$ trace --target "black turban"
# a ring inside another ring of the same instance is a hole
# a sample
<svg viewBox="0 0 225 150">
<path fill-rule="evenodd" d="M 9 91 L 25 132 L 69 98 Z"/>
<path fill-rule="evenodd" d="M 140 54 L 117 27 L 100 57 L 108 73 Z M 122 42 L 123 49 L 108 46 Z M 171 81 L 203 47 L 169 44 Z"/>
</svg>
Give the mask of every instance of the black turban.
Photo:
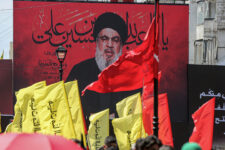
<svg viewBox="0 0 225 150">
<path fill-rule="evenodd" d="M 94 28 L 93 30 L 93 34 L 95 41 L 97 37 L 99 32 L 103 29 L 106 28 L 110 28 L 115 30 L 116 31 L 117 31 L 121 38 L 122 43 L 124 44 L 128 37 L 128 29 L 126 24 L 124 20 L 118 15 L 114 13 L 110 12 L 106 12 L 99 16 L 95 22 Z"/>
</svg>

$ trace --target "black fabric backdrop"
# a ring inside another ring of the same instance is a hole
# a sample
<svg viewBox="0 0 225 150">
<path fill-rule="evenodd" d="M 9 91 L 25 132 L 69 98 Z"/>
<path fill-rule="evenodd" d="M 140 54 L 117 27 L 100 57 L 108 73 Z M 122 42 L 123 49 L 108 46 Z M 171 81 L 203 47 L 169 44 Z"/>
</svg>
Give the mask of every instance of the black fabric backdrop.
<svg viewBox="0 0 225 150">
<path fill-rule="evenodd" d="M 199 65 L 188 65 L 188 89 L 189 111 L 189 120 L 192 124 L 193 122 L 191 116 L 200 106 L 209 100 L 213 97 L 216 97 L 215 112 L 214 128 L 213 143 L 213 149 L 225 149 L 225 66 Z"/>
</svg>

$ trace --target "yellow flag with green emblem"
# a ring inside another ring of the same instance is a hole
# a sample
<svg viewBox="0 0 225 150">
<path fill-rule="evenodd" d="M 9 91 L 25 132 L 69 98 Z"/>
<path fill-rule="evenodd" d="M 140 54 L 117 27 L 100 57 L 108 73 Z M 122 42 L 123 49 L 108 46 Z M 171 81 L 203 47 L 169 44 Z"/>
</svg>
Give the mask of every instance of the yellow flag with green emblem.
<svg viewBox="0 0 225 150">
<path fill-rule="evenodd" d="M 127 150 L 131 149 L 132 145 L 134 145 L 137 139 L 141 138 L 142 134 L 142 114 L 133 114 L 121 118 L 117 118 L 112 120 L 112 123 L 115 135 L 117 140 L 118 146 L 120 150 Z"/>
<path fill-rule="evenodd" d="M 132 95 L 124 99 L 116 104 L 116 108 L 118 115 L 120 118 L 132 114 L 142 113 L 142 109 L 141 98 L 140 93 L 139 93 Z"/>
<path fill-rule="evenodd" d="M 66 138 L 71 139 L 71 138 L 75 138 L 75 134 L 70 111 L 66 93 L 63 80 L 59 82 L 55 83 L 38 90 L 35 90 L 34 95 L 34 103 L 36 106 L 38 113 L 39 118 L 40 120 L 41 130 L 40 132 L 44 134 L 61 135 Z"/>
<path fill-rule="evenodd" d="M 81 135 L 83 135 L 83 139 L 84 145 L 86 148 L 85 124 L 84 125 L 83 113 L 82 106 L 81 104 L 79 91 L 78 86 L 78 82 L 76 81 L 73 81 L 65 83 L 65 87 L 69 104 L 72 118 L 73 123 L 75 132 L 75 138 L 79 140 L 81 140 Z"/>
<path fill-rule="evenodd" d="M 17 101 L 14 107 L 15 114 L 13 123 L 12 127 L 12 131 L 13 131 L 18 128 L 18 132 L 22 132 L 29 133 L 37 132 L 41 130 L 40 128 L 40 124 L 39 120 L 38 113 L 34 104 L 34 98 L 33 100 L 34 90 L 40 89 L 46 86 L 46 82 L 44 81 L 40 81 L 42 82 L 38 82 L 28 87 L 21 89 L 17 92 L 16 93 L 16 97 Z"/>
<path fill-rule="evenodd" d="M 108 135 L 109 137 L 109 109 L 107 109 L 100 112 L 94 114 L 90 116 L 89 121 L 90 119 L 90 124 L 89 128 L 88 133 L 89 146 L 91 150 L 97 150 L 102 146 L 104 145 L 104 140 Z"/>
<path fill-rule="evenodd" d="M 119 117 L 121 118 L 129 115 L 136 114 L 140 114 L 142 113 L 142 109 L 141 94 L 139 93 L 132 95 L 126 98 L 125 98 L 121 101 L 116 104 L 116 109 Z M 142 122 L 142 129 L 141 127 L 142 133 L 141 137 L 143 137 L 143 138 L 147 136 L 147 133 L 145 133 L 144 127 Z"/>
</svg>

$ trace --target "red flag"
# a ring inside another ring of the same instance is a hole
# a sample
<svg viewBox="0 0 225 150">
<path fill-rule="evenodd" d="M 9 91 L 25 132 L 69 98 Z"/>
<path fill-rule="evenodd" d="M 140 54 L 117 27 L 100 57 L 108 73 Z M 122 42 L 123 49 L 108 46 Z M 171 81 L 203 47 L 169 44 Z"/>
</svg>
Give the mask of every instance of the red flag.
<svg viewBox="0 0 225 150">
<path fill-rule="evenodd" d="M 122 91 L 126 91 L 138 89 L 142 87 L 143 85 L 143 78 L 145 77 L 145 82 L 149 82 L 154 79 L 153 78 L 153 60 L 154 38 L 154 24 L 155 20 L 154 18 L 148 30 L 145 38 L 142 44 L 140 45 L 136 48 L 120 56 L 118 60 L 114 63 L 101 72 L 98 77 L 98 80 L 92 83 L 85 88 L 82 92 L 83 95 L 86 89 L 94 91 L 101 93 L 115 92 Z"/>
<path fill-rule="evenodd" d="M 153 56 L 154 58 L 153 62 L 154 74 L 154 78 L 157 79 L 158 79 L 158 72 L 159 56 L 159 50 L 158 46 L 159 42 L 159 0 L 154 1 L 156 2 L 156 14 L 155 29 L 154 38 L 155 36 L 154 41 L 155 39 L 154 44 L 154 52 Z"/>
<path fill-rule="evenodd" d="M 213 98 L 207 102 L 200 107 L 192 116 L 195 126 L 192 133 L 191 137 L 189 138 L 189 142 L 195 142 L 199 144 L 201 146 L 202 150 L 211 150 L 212 146 L 213 136 L 214 118 L 215 99 L 216 98 Z"/>
<path fill-rule="evenodd" d="M 169 145 L 173 147 L 173 139 L 171 125 L 169 111 L 167 95 L 165 92 L 164 94 L 160 94 L 158 98 L 158 103 L 159 129 L 159 139 L 163 141 L 161 142 L 165 145 Z M 148 135 L 152 135 L 153 133 L 153 126 L 152 121 L 153 123 L 154 107 L 154 97 L 150 97 L 152 98 L 147 99 L 144 101 L 143 102 L 143 122 L 145 130 Z"/>
<path fill-rule="evenodd" d="M 153 97 L 154 87 L 154 80 L 150 81 L 152 82 L 147 83 L 144 81 L 143 91 L 142 96 L 142 101 L 143 101 L 151 97 L 152 95 Z M 158 89 L 160 85 L 161 74 L 161 70 L 158 74 Z"/>
</svg>

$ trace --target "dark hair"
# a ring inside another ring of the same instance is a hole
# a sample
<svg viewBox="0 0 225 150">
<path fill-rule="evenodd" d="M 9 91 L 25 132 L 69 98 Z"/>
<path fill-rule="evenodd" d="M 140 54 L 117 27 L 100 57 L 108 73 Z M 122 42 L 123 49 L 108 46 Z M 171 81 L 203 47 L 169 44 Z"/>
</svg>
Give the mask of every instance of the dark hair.
<svg viewBox="0 0 225 150">
<path fill-rule="evenodd" d="M 135 144 L 135 148 L 136 150 L 140 150 L 144 149 L 145 143 L 144 139 L 143 138 L 139 138 L 139 140 L 138 138 Z"/>
<path fill-rule="evenodd" d="M 93 36 L 96 41 L 96 39 L 100 31 L 105 28 L 109 28 L 113 29 L 119 33 L 122 43 L 124 44 L 128 37 L 128 29 L 127 25 L 123 19 L 118 15 L 114 13 L 110 12 L 107 12 L 102 14 L 96 19 L 95 24 L 93 30 Z"/>
<path fill-rule="evenodd" d="M 145 145 L 146 146 L 144 147 L 149 148 L 155 144 L 157 144 L 160 148 L 162 146 L 162 142 L 154 135 L 150 135 L 152 136 L 148 136 L 144 139 L 145 143 L 144 141 Z"/>
<path fill-rule="evenodd" d="M 112 146 L 108 147 L 107 146 L 106 150 L 119 150 L 118 147 Z"/>
<path fill-rule="evenodd" d="M 107 136 L 105 139 L 104 144 L 105 142 L 105 146 L 106 144 L 109 148 L 110 147 L 112 143 L 116 143 L 117 144 L 116 138 L 113 136 Z"/>
</svg>

